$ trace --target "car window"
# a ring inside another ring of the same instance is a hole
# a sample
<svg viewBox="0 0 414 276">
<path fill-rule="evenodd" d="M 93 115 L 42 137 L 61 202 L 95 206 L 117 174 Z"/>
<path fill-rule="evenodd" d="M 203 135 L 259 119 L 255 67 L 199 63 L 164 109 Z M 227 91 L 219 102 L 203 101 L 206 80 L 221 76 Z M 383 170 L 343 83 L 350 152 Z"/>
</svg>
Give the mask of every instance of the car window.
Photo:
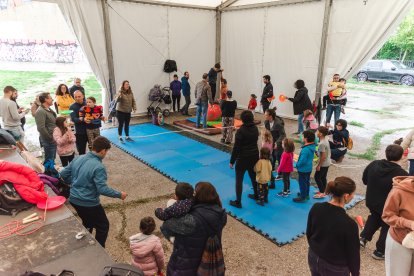
<svg viewBox="0 0 414 276">
<path fill-rule="evenodd" d="M 368 67 L 371 69 L 381 69 L 382 67 L 382 61 L 371 61 L 367 64 L 367 68 Z"/>
<path fill-rule="evenodd" d="M 383 64 L 383 69 L 386 70 L 391 70 L 391 68 L 396 67 L 391 61 L 384 61 Z"/>
<path fill-rule="evenodd" d="M 407 66 L 397 61 L 391 61 L 392 64 L 397 68 L 402 69 L 406 69 L 407 67 Z"/>
</svg>

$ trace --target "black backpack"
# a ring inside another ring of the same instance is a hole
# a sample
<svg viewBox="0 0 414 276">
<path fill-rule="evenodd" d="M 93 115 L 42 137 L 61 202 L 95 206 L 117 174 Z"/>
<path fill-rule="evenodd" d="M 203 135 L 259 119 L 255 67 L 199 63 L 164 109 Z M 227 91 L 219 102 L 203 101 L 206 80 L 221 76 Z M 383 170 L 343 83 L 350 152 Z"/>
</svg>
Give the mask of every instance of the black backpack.
<svg viewBox="0 0 414 276">
<path fill-rule="evenodd" d="M 11 183 L 7 182 L 1 185 L 0 186 L 0 215 L 9 215 L 14 217 L 17 214 L 22 211 L 30 208 L 35 205 L 29 203 L 22 199 L 15 189 L 13 185 Z"/>
<path fill-rule="evenodd" d="M 105 267 L 101 275 L 102 276 L 144 276 L 144 273 L 138 268 L 129 264 L 115 263 L 114 265 L 108 266 Z"/>
<path fill-rule="evenodd" d="M 177 71 L 177 65 L 175 60 L 166 60 L 164 66 L 164 72 L 169 73 L 176 71 Z"/>
</svg>

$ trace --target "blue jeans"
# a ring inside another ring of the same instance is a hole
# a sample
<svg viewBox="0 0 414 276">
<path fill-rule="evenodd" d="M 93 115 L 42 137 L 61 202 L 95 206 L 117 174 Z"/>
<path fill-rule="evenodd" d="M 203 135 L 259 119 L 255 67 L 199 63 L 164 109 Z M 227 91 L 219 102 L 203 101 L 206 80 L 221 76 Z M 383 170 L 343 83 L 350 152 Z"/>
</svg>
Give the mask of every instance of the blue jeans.
<svg viewBox="0 0 414 276">
<path fill-rule="evenodd" d="M 414 176 L 414 159 L 410 159 L 409 162 L 410 162 L 409 167 L 409 174 L 410 176 Z"/>
<path fill-rule="evenodd" d="M 299 114 L 298 117 L 298 131 L 296 132 L 301 133 L 305 130 L 304 129 L 303 120 L 304 116 L 303 112 Z"/>
<path fill-rule="evenodd" d="M 203 122 L 203 128 L 207 128 L 207 121 L 208 103 L 203 103 L 203 102 L 198 105 L 197 104 L 196 115 L 196 127 L 198 128 L 200 125 L 201 116 L 202 116 Z"/>
<path fill-rule="evenodd" d="M 306 173 L 300 172 L 298 172 L 299 177 L 298 181 L 299 183 L 300 193 L 300 197 L 304 199 L 309 196 L 310 186 L 310 180 L 311 172 Z"/>
<path fill-rule="evenodd" d="M 45 139 L 41 138 L 40 139 L 41 143 L 44 149 L 45 155 L 45 161 L 50 159 L 54 161 L 55 161 L 56 155 L 57 146 L 56 143 L 47 141 Z"/>
<path fill-rule="evenodd" d="M 341 111 L 341 105 L 339 104 L 328 104 L 326 114 L 326 124 L 330 123 L 333 112 L 334 114 L 334 125 L 335 125 L 337 120 L 339 120 Z"/>
</svg>

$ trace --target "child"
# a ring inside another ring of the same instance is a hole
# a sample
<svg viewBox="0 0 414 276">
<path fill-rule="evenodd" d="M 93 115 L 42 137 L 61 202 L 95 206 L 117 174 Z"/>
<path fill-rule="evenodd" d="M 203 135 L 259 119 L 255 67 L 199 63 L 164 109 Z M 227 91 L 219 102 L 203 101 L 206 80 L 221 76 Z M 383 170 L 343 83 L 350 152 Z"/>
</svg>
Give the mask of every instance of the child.
<svg viewBox="0 0 414 276">
<path fill-rule="evenodd" d="M 293 140 L 286 137 L 283 141 L 283 147 L 284 151 L 282 154 L 280 163 L 278 168 L 278 172 L 279 176 L 281 174 L 283 178 L 284 187 L 282 192 L 280 192 L 276 195 L 283 197 L 287 197 L 290 193 L 290 173 L 293 172 L 293 155 L 295 148 L 295 146 Z"/>
<path fill-rule="evenodd" d="M 178 75 L 176 74 L 174 74 L 174 79 L 170 84 L 170 88 L 172 92 L 173 110 L 175 113 L 176 109 L 176 102 L 177 104 L 177 109 L 179 113 L 180 111 L 180 107 L 181 89 L 181 83 L 178 79 Z"/>
<path fill-rule="evenodd" d="M 248 110 L 250 110 L 254 115 L 255 110 L 257 106 L 257 99 L 256 101 L 257 96 L 255 94 L 251 94 L 251 96 L 248 106 Z"/>
<path fill-rule="evenodd" d="M 142 270 L 146 276 L 160 275 L 162 270 L 164 267 L 164 253 L 160 239 L 156 236 L 151 233 L 155 230 L 155 220 L 151 217 L 144 217 L 140 222 L 140 229 L 141 233 L 134 235 L 129 238 L 130 244 L 130 248 L 132 255 L 132 264 Z"/>
<path fill-rule="evenodd" d="M 233 100 L 232 97 L 232 91 L 228 90 L 230 91 L 227 91 L 226 96 L 227 96 L 225 100 L 221 101 L 220 106 L 222 113 L 222 132 L 223 136 L 221 140 L 221 142 L 227 144 L 231 144 L 233 136 L 234 126 L 234 121 L 235 111 L 237 108 L 237 101 Z"/>
<path fill-rule="evenodd" d="M 56 117 L 56 127 L 53 132 L 53 137 L 57 145 L 57 152 L 60 158 L 63 167 L 65 167 L 74 159 L 75 147 L 76 138 L 69 125 L 65 117 Z"/>
<path fill-rule="evenodd" d="M 407 170 L 408 168 L 408 160 L 409 148 L 406 148 L 403 153 L 403 156 L 399 162 L 400 166 L 404 169 Z M 403 139 L 402 137 L 394 141 L 394 144 L 401 145 L 403 141 Z"/>
<path fill-rule="evenodd" d="M 79 111 L 79 118 L 84 118 L 82 119 L 86 124 L 86 130 L 88 141 L 88 146 L 90 151 L 92 147 L 93 141 L 96 137 L 100 136 L 101 121 L 104 120 L 103 114 L 103 110 L 102 106 L 97 106 L 95 97 L 89 97 L 85 100 L 87 105 L 82 107 Z"/>
<path fill-rule="evenodd" d="M 309 193 L 310 177 L 312 170 L 313 162 L 316 146 L 314 142 L 315 140 L 315 135 L 311 130 L 307 130 L 303 132 L 304 147 L 302 146 L 298 159 L 296 166 L 298 173 L 299 177 L 298 181 L 299 181 L 300 192 L 299 192 L 297 197 L 293 199 L 294 202 L 301 203 L 306 202 L 309 198 Z"/>
<path fill-rule="evenodd" d="M 265 201 L 267 204 L 268 200 L 268 182 L 270 181 L 272 172 L 272 166 L 270 160 L 270 152 L 268 148 L 262 147 L 260 151 L 260 159 L 255 165 L 254 170 L 256 173 L 256 179 L 258 186 L 258 200 L 255 202 L 259 205 L 264 206 Z"/>
<path fill-rule="evenodd" d="M 185 215 L 189 212 L 193 204 L 193 197 L 194 191 L 193 187 L 189 184 L 184 182 L 177 183 L 175 190 L 175 198 L 168 201 L 166 209 L 158 208 L 155 211 L 155 216 L 159 219 L 163 221 L 168 220 L 172 218 L 178 218 Z M 173 237 L 161 227 L 161 231 L 167 239 L 171 240 Z"/>
<path fill-rule="evenodd" d="M 310 130 L 314 132 L 316 132 L 318 125 L 312 111 L 308 109 L 303 112 L 304 116 L 303 117 L 303 123 L 305 127 L 305 130 Z"/>
<path fill-rule="evenodd" d="M 220 100 L 225 100 L 227 96 L 228 87 L 227 84 L 227 80 L 222 78 L 221 83 Z"/>
<path fill-rule="evenodd" d="M 329 142 L 326 136 L 328 135 L 329 131 L 326 127 L 320 126 L 317 131 L 317 137 L 319 138 L 318 153 L 319 158 L 314 177 L 319 189 L 319 191 L 312 198 L 318 199 L 326 197 L 325 191 L 327 183 L 327 175 L 329 167 L 331 163 L 331 152 Z"/>
<path fill-rule="evenodd" d="M 271 154 L 272 154 L 273 148 L 273 139 L 272 135 L 270 131 L 266 129 L 263 129 L 262 132 L 262 148 L 268 148 L 270 153 Z"/>
<path fill-rule="evenodd" d="M 347 101 L 347 97 L 346 80 L 344 78 L 340 78 L 339 81 L 343 88 L 342 87 L 342 91 L 341 96 L 337 97 L 339 98 L 337 99 L 341 101 L 341 113 L 345 114 L 344 106 L 345 108 Z"/>
</svg>

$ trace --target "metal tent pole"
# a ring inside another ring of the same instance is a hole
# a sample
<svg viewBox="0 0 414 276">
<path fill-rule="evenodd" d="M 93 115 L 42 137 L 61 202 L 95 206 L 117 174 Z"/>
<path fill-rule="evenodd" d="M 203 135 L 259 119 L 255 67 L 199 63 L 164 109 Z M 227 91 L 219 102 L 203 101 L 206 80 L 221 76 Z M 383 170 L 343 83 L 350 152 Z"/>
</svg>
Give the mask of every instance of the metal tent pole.
<svg viewBox="0 0 414 276">
<path fill-rule="evenodd" d="M 103 15 L 104 30 L 105 38 L 106 52 L 108 65 L 109 79 L 109 87 L 110 91 L 108 91 L 110 94 L 110 99 L 111 101 L 116 92 L 115 87 L 115 82 L 114 63 L 113 58 L 112 43 L 109 17 L 108 6 L 107 0 L 101 0 Z"/>
</svg>

